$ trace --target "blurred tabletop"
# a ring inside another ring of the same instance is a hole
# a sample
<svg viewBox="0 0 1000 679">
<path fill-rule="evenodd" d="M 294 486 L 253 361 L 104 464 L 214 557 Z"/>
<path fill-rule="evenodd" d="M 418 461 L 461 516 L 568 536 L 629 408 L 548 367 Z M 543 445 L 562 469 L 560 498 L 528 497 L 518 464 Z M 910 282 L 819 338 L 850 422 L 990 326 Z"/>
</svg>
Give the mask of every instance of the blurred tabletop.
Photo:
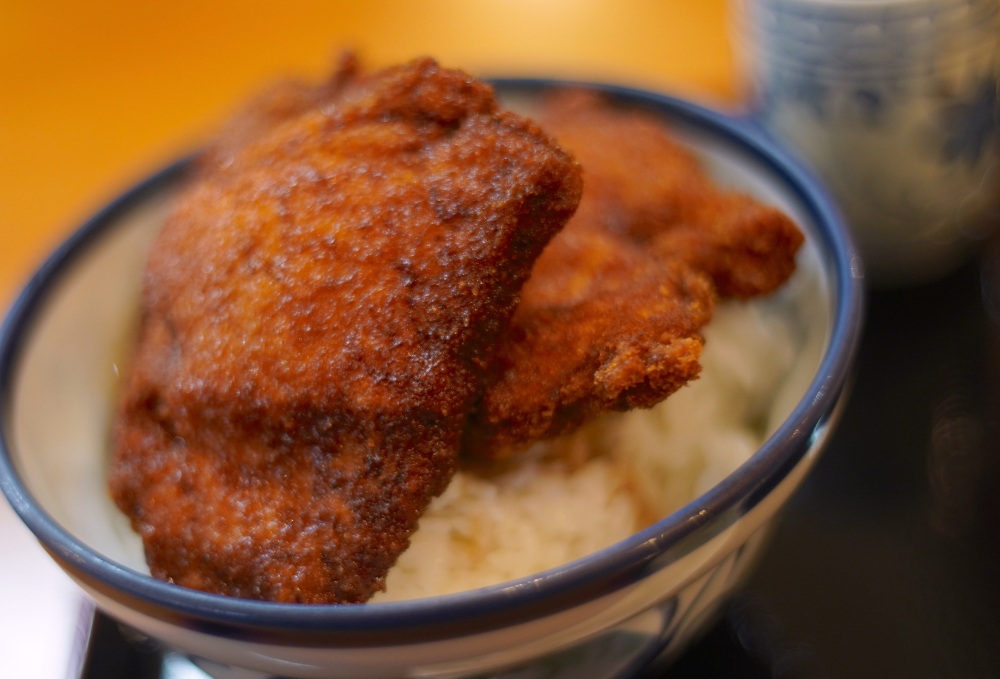
<svg viewBox="0 0 1000 679">
<path fill-rule="evenodd" d="M 707 101 L 726 101 L 732 94 L 732 71 L 724 0 L 436 0 L 406 1 L 290 0 L 267 3 L 228 0 L 155 2 L 71 0 L 4 1 L 0 3 L 0 295 L 4 306 L 39 260 L 89 213 L 128 184 L 194 147 L 235 105 L 265 83 L 283 75 L 323 76 L 341 51 L 353 48 L 371 66 L 384 66 L 425 54 L 480 75 L 540 75 L 613 81 L 664 90 Z"/>
</svg>

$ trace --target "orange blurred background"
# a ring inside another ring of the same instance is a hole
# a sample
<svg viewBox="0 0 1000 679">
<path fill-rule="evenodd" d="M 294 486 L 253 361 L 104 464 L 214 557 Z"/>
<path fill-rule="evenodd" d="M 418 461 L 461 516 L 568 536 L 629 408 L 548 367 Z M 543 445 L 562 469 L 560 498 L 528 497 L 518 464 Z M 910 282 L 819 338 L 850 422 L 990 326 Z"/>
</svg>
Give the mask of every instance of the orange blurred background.
<svg viewBox="0 0 1000 679">
<path fill-rule="evenodd" d="M 263 82 L 287 73 L 320 77 L 340 51 L 353 47 L 373 67 L 427 54 L 480 75 L 541 75 L 619 82 L 668 92 L 722 106 L 735 97 L 724 0 L 365 0 L 291 0 L 260 5 L 248 0 L 141 2 L 78 0 L 1 1 L 0 11 L 0 308 L 5 308 L 40 260 L 88 215 L 126 186 L 194 147 L 221 117 Z"/>
</svg>

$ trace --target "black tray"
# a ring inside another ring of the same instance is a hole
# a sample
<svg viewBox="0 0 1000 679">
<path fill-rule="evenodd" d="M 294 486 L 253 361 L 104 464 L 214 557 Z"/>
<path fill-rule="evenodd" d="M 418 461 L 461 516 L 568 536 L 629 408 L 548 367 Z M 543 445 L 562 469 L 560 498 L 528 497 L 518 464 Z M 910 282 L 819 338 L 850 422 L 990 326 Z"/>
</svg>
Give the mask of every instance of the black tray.
<svg viewBox="0 0 1000 679">
<path fill-rule="evenodd" d="M 993 679 L 1000 676 L 1000 406 L 1000 245 L 988 244 L 978 259 L 942 281 L 916 288 L 871 293 L 855 385 L 842 420 L 818 466 L 790 505 L 756 574 L 709 632 L 668 670 L 648 671 L 645 678 L 832 678 Z M 170 679 L 180 659 L 161 653 L 155 644 L 136 640 L 103 615 L 96 614 L 81 679 Z"/>
</svg>

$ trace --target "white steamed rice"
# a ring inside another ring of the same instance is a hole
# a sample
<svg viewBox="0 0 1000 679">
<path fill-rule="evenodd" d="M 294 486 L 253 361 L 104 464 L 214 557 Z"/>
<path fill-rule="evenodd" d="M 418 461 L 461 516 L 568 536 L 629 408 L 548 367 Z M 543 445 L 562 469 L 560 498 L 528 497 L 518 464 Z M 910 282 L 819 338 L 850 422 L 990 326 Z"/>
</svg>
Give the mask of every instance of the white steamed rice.
<svg viewBox="0 0 1000 679">
<path fill-rule="evenodd" d="M 702 376 L 653 409 L 606 417 L 558 445 L 574 448 L 569 462 L 552 460 L 539 448 L 529 461 L 503 474 L 483 477 L 461 470 L 443 495 L 437 498 L 422 518 L 409 548 L 388 575 L 386 591 L 376 596 L 374 601 L 416 598 L 469 590 L 525 576 L 571 561 L 624 539 L 654 520 L 670 514 L 713 486 L 742 463 L 758 448 L 767 434 L 775 400 L 799 353 L 801 340 L 789 315 L 778 313 L 769 304 L 732 302 L 721 305 L 706 330 Z"/>
</svg>

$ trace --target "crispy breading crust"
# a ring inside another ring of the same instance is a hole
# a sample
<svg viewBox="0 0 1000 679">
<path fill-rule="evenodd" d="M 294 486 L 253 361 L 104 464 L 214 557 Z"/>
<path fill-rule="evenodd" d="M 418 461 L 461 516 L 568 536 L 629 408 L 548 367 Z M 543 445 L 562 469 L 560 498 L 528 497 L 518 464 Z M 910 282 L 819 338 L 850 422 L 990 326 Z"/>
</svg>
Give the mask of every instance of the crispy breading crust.
<svg viewBox="0 0 1000 679">
<path fill-rule="evenodd" d="M 498 108 L 490 87 L 426 59 L 369 76 L 341 78 L 329 93 L 277 105 L 211 151 L 156 242 L 146 271 L 139 347 L 125 380 L 115 432 L 110 487 L 115 500 L 142 536 L 151 570 L 159 578 L 209 592 L 286 602 L 362 602 L 380 588 L 430 499 L 446 486 L 454 470 L 465 419 L 534 260 L 575 209 L 581 192 L 579 168 L 536 125 Z"/>
<path fill-rule="evenodd" d="M 680 144 L 667 124 L 654 114 L 634 108 L 618 107 L 594 93 L 568 89 L 548 98 L 536 120 L 579 160 L 585 171 L 585 192 L 580 211 L 607 230 L 627 236 L 645 246 L 651 246 L 662 258 L 677 259 L 710 276 L 720 298 L 748 298 L 773 292 L 795 272 L 795 255 L 805 239 L 799 229 L 785 213 L 746 194 L 729 191 L 717 184 L 694 153 Z"/>
<path fill-rule="evenodd" d="M 466 455 L 496 459 L 507 457 L 538 440 L 569 432 L 602 412 L 652 406 L 693 379 L 700 373 L 701 329 L 711 317 L 714 306 L 713 290 L 707 278 L 678 262 L 664 263 L 621 236 L 587 226 L 586 216 L 554 239 L 536 265 L 536 274 L 529 280 L 509 331 L 503 337 L 493 368 L 492 378 L 467 428 L 464 448 Z"/>
<path fill-rule="evenodd" d="M 566 433 L 603 412 L 653 406 L 699 375 L 703 340 L 699 331 L 710 319 L 716 298 L 747 298 L 772 292 L 795 271 L 795 255 L 804 237 L 786 215 L 751 198 L 718 189 L 695 155 L 677 143 L 663 120 L 648 112 L 617 107 L 593 93 L 571 90 L 550 97 L 535 118 L 578 158 L 584 170 L 584 194 L 578 211 L 537 262 L 508 333 L 503 338 L 490 383 L 471 417 L 463 451 L 469 459 L 505 459 L 543 438 Z"/>
</svg>

